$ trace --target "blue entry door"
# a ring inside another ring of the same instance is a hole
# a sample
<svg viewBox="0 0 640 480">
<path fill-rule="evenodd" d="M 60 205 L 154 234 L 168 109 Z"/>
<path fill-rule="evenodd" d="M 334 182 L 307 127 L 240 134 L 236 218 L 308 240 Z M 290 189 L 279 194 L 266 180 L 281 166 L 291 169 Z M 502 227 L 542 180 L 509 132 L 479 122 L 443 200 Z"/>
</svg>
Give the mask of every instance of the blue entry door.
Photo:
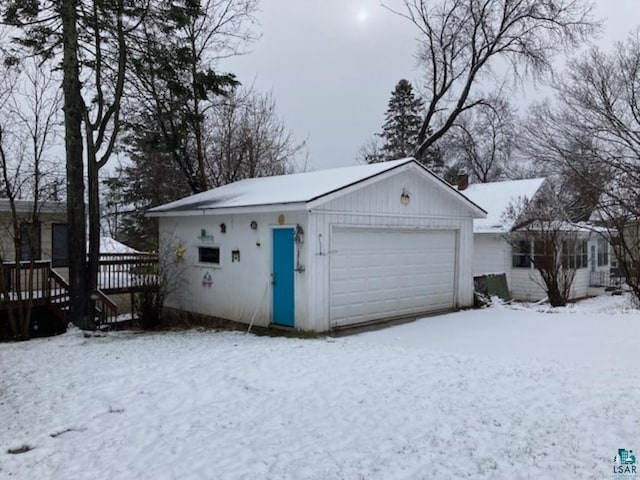
<svg viewBox="0 0 640 480">
<path fill-rule="evenodd" d="M 292 327 L 294 326 L 294 228 L 281 228 L 273 230 L 273 265 L 272 280 L 273 302 L 272 321 L 274 324 Z"/>
</svg>

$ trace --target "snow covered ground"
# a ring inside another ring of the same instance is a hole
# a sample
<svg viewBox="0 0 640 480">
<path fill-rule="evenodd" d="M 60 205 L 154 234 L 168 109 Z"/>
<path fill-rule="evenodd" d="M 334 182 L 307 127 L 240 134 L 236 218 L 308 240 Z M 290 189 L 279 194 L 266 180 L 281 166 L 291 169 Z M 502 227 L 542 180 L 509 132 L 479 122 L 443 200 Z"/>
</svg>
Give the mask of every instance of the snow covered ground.
<svg viewBox="0 0 640 480">
<path fill-rule="evenodd" d="M 201 331 L 132 334 L 127 332 L 87 338 L 75 329 L 60 337 L 0 346 L 0 478 L 126 479 L 612 479 L 613 459 L 619 448 L 640 449 L 640 315 L 624 297 L 602 297 L 563 309 L 500 305 L 487 309 L 427 318 L 417 322 L 346 338 L 306 340 Z M 23 454 L 7 453 L 23 446 L 32 448 Z"/>
</svg>

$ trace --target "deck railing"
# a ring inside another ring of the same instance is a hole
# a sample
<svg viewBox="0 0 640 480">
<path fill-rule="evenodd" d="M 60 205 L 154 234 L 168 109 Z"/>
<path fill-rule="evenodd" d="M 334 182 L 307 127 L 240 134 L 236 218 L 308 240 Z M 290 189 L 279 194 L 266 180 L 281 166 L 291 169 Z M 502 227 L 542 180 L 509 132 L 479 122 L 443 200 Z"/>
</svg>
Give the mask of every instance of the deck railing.
<svg viewBox="0 0 640 480">
<path fill-rule="evenodd" d="M 11 302 L 23 302 L 32 300 L 33 305 L 48 305 L 59 318 L 65 319 L 69 304 L 69 283 L 58 273 L 52 269 L 49 261 L 36 261 L 34 262 L 8 262 L 0 263 L 0 309 L 8 308 Z M 118 315 L 117 305 L 106 294 L 131 293 L 156 286 L 158 282 L 158 256 L 154 254 L 136 254 L 102 254 L 99 259 L 98 289 L 95 296 L 96 320 L 98 326 L 115 323 Z"/>
<path fill-rule="evenodd" d="M 116 304 L 100 290 L 98 290 L 95 304 L 96 314 L 96 324 L 99 326 L 109 325 L 116 322 L 118 314 L 118 309 Z"/>
<path fill-rule="evenodd" d="M 48 303 L 50 297 L 49 282 L 50 263 L 47 261 L 35 261 L 33 262 L 5 262 L 0 264 L 0 305 L 6 306 L 10 302 L 32 300 L 34 304 Z"/>
<path fill-rule="evenodd" d="M 158 281 L 158 254 L 134 253 L 132 254 L 101 254 L 99 260 L 99 265 L 98 284 L 100 289 L 108 293 L 139 291 L 143 287 L 156 285 Z"/>
<path fill-rule="evenodd" d="M 54 312 L 61 320 L 65 321 L 69 300 L 69 283 L 53 269 L 49 269 L 49 296 L 48 300 L 51 307 Z"/>
</svg>

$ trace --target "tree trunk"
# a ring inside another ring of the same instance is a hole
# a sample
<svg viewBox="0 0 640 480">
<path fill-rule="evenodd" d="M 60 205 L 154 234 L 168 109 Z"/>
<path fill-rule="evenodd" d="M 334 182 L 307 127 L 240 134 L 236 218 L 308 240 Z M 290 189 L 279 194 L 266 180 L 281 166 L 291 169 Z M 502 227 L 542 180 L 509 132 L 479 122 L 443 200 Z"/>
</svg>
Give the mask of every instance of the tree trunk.
<svg viewBox="0 0 640 480">
<path fill-rule="evenodd" d="M 559 290 L 557 286 L 550 286 L 548 289 L 548 296 L 549 302 L 552 307 L 561 307 L 566 306 L 567 301 L 565 297 Z"/>
<path fill-rule="evenodd" d="M 99 170 L 98 165 L 95 160 L 95 148 L 92 144 L 92 135 L 90 131 L 87 131 L 88 151 L 88 156 L 89 160 L 88 165 L 89 225 L 88 275 L 89 307 L 91 312 L 95 312 L 95 294 L 98 288 L 98 269 L 100 238 L 99 186 L 99 180 L 98 176 Z"/>
<path fill-rule="evenodd" d="M 0 262 L 0 293 L 8 299 L 11 299 L 10 278 L 12 271 L 10 265 L 6 265 L 2 262 Z M 8 301 L 7 315 L 12 340 L 18 338 L 18 326 L 15 317 L 14 307 L 12 302 Z"/>
<path fill-rule="evenodd" d="M 94 329 L 95 325 L 89 307 L 87 284 L 86 237 L 84 191 L 83 142 L 81 131 L 83 114 L 83 108 L 79 75 L 77 17 L 78 0 L 63 0 L 61 8 L 63 47 L 63 83 L 67 185 L 67 201 L 70 293 L 70 320 L 81 329 Z"/>
</svg>

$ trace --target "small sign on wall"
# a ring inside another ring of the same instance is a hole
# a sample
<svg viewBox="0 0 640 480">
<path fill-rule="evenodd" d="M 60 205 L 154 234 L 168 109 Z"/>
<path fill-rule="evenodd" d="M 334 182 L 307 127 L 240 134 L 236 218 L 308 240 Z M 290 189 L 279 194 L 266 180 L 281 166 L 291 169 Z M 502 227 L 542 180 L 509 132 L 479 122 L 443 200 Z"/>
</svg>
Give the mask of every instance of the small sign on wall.
<svg viewBox="0 0 640 480">
<path fill-rule="evenodd" d="M 213 284 L 213 280 L 212 276 L 210 272 L 206 272 L 203 277 L 202 280 L 202 284 L 204 287 L 211 288 L 212 284 Z"/>
<path fill-rule="evenodd" d="M 201 229 L 201 234 L 196 238 L 202 243 L 214 243 L 214 236 L 212 235 L 208 235 L 206 231 L 206 229 Z"/>
</svg>

